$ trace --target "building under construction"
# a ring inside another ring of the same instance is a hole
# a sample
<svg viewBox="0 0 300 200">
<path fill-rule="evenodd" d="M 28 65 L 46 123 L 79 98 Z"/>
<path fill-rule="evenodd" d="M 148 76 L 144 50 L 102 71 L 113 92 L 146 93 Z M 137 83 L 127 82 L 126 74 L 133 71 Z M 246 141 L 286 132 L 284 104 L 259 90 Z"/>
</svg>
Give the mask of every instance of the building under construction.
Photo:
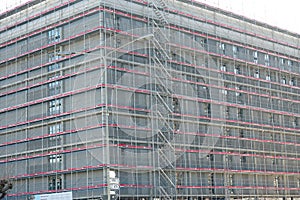
<svg viewBox="0 0 300 200">
<path fill-rule="evenodd" d="M 13 185 L 6 199 L 33 199 L 40 194 L 72 192 L 72 199 L 167 199 L 295 199 L 300 198 L 300 110 L 300 35 L 192 0 L 33 0 L 0 14 L 0 123 L 0 178 L 9 180 Z"/>
</svg>

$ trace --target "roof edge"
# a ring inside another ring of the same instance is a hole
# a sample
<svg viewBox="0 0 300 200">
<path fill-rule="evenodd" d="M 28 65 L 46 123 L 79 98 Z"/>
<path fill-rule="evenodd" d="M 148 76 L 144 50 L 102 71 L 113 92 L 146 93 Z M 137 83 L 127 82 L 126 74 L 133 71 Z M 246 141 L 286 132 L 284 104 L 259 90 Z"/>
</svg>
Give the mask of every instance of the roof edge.
<svg viewBox="0 0 300 200">
<path fill-rule="evenodd" d="M 44 1 L 47 1 L 45 0 L 30 0 L 26 2 L 12 8 L 8 10 L 1 13 L 0 14 L 0 20 L 12 15 L 18 12 L 26 9 L 27 8 L 40 3 Z"/>
</svg>

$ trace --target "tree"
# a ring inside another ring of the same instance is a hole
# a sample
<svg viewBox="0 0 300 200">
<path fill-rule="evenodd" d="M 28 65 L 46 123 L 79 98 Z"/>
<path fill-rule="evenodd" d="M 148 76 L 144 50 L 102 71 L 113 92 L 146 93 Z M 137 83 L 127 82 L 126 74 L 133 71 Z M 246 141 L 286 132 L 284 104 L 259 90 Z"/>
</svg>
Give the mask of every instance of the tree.
<svg viewBox="0 0 300 200">
<path fill-rule="evenodd" d="M 8 182 L 8 180 L 3 179 L 1 180 L 0 181 L 0 199 L 3 199 L 6 195 L 8 190 L 11 189 L 12 189 L 13 185 L 13 184 Z"/>
</svg>

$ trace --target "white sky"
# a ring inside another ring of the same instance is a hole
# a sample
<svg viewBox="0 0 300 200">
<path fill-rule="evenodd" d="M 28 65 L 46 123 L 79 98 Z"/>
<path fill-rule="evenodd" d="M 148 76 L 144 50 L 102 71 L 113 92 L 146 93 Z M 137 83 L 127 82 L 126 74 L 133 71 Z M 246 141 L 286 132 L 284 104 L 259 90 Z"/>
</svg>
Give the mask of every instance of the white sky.
<svg viewBox="0 0 300 200">
<path fill-rule="evenodd" d="M 300 18 L 300 14 L 299 10 L 300 6 L 300 0 L 238 0 L 198 0 L 199 1 L 211 5 L 240 14 L 259 21 L 265 22 L 271 25 L 277 26 L 281 28 L 296 32 L 300 34 L 300 24 L 297 19 Z M 8 8 L 12 8 L 29 0 L 0 0 L 0 13 L 4 12 Z"/>
<path fill-rule="evenodd" d="M 217 7 L 234 12 L 235 13 L 263 22 L 268 23 L 268 24 L 292 31 L 300 34 L 300 25 L 299 21 L 300 14 L 299 10 L 300 6 L 300 0 L 198 0 L 198 1 Z"/>
</svg>

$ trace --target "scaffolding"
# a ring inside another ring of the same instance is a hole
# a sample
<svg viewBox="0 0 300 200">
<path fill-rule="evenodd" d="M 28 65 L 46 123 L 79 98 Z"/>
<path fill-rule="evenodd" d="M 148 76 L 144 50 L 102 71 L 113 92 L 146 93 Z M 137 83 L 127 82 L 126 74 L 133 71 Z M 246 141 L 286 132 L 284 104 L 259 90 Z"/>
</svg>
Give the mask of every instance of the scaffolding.
<svg viewBox="0 0 300 200">
<path fill-rule="evenodd" d="M 300 146 L 300 94 L 299 90 L 300 79 L 299 36 L 192 0 L 32 0 L 16 8 L 1 14 L 0 44 L 0 152 L 1 178 L 10 180 L 14 186 L 6 197 L 10 199 L 29 199 L 39 194 L 72 191 L 73 199 L 197 199 L 274 199 L 299 198 L 300 178 L 298 150 Z"/>
</svg>

